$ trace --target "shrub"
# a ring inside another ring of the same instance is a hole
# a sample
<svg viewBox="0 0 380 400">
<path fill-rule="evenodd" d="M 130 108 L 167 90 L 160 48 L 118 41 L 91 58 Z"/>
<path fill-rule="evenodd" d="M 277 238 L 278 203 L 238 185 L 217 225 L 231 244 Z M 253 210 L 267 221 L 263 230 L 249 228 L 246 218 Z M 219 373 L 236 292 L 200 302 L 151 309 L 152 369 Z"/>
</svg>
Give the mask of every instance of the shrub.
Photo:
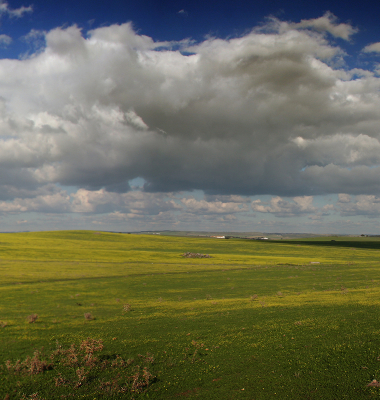
<svg viewBox="0 0 380 400">
<path fill-rule="evenodd" d="M 38 319 L 38 314 L 32 314 L 28 316 L 27 319 L 29 323 L 33 323 L 37 321 L 36 320 Z"/>
</svg>

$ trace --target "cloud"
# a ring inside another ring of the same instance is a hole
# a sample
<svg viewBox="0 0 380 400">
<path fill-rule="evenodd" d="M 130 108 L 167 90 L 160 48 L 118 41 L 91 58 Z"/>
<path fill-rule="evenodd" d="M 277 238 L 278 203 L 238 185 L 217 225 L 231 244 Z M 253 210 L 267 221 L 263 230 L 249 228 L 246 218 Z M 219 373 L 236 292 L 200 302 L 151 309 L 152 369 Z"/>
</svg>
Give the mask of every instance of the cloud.
<svg viewBox="0 0 380 400">
<path fill-rule="evenodd" d="M 237 195 L 205 195 L 204 197 L 207 202 L 212 202 L 233 203 L 238 203 L 242 204 L 249 203 L 250 201 L 249 197 L 245 197 Z"/>
<path fill-rule="evenodd" d="M 334 135 L 316 139 L 304 139 L 300 137 L 295 138 L 293 141 L 303 153 L 309 164 L 320 165 L 327 166 L 335 156 L 335 163 L 347 167 L 352 167 L 358 165 L 365 165 L 370 166 L 380 164 L 380 158 L 379 154 L 380 148 L 380 143 L 378 139 L 365 134 L 354 135 L 338 133 Z M 359 100 L 352 97 L 350 101 L 354 102 Z"/>
<path fill-rule="evenodd" d="M 262 213 L 271 213 L 279 217 L 293 217 L 316 212 L 317 208 L 313 206 L 313 196 L 305 196 L 303 197 L 295 197 L 290 201 L 285 200 L 280 197 L 276 197 L 271 199 L 269 203 L 263 202 L 261 200 L 257 200 L 253 201 L 251 205 L 253 210 Z"/>
<path fill-rule="evenodd" d="M 44 44 L 23 60 L 0 59 L 0 195 L 3 211 L 31 210 L 88 213 L 118 212 L 127 215 L 144 215 L 144 207 L 155 215 L 183 211 L 184 215 L 237 216 L 246 211 L 247 196 L 265 194 L 298 199 L 291 201 L 276 199 L 267 204 L 255 203 L 254 210 L 280 216 L 309 215 L 315 208 L 305 200 L 320 194 L 335 193 L 377 195 L 380 191 L 379 164 L 380 80 L 370 71 L 333 67 L 343 52 L 322 33 L 327 31 L 338 37 L 347 38 L 355 31 L 346 24 L 338 24 L 330 13 L 318 19 L 294 24 L 278 22 L 266 30 L 254 30 L 241 37 L 230 39 L 209 38 L 200 43 L 182 42 L 155 42 L 152 38 L 136 33 L 130 23 L 102 27 L 83 33 L 79 27 L 57 28 L 47 32 L 31 31 L 27 38 Z M 164 201 L 165 196 L 195 190 L 205 191 L 204 200 L 187 197 L 183 202 L 173 199 Z M 128 183 L 139 177 L 145 182 L 143 190 L 147 196 L 142 201 Z M 63 185 L 77 188 L 75 194 L 65 195 L 58 190 Z M 43 192 L 51 184 L 56 191 Z"/>
<path fill-rule="evenodd" d="M 298 23 L 290 23 L 289 26 L 294 29 L 313 29 L 320 32 L 327 32 L 334 36 L 345 40 L 349 40 L 352 35 L 358 32 L 358 30 L 349 24 L 341 23 L 337 24 L 337 17 L 330 12 L 326 12 L 323 16 L 315 19 L 302 20 Z"/>
<path fill-rule="evenodd" d="M 378 42 L 366 46 L 362 51 L 365 52 L 380 52 L 380 42 Z"/>
<path fill-rule="evenodd" d="M 108 192 L 103 189 L 95 191 L 90 191 L 83 189 L 79 189 L 75 192 L 70 194 L 63 190 L 57 190 L 54 186 L 42 188 L 39 193 L 34 193 L 30 196 L 19 197 L 11 201 L 4 201 L 0 202 L 0 213 L 23 213 L 27 212 L 62 213 L 99 213 L 126 212 L 130 214 L 141 215 L 156 215 L 163 212 L 180 210 L 181 208 L 174 200 L 170 194 L 161 194 L 145 193 L 138 190 L 125 193 Z"/>
<path fill-rule="evenodd" d="M 12 38 L 9 36 L 4 34 L 0 34 L 0 47 L 6 47 L 12 42 Z"/>
<path fill-rule="evenodd" d="M 186 207 L 185 212 L 189 213 L 201 215 L 212 214 L 231 214 L 244 212 L 248 212 L 248 206 L 245 204 L 234 202 L 225 202 L 219 201 L 209 202 L 205 200 L 197 200 L 193 198 L 181 198 L 181 203 Z"/>
<path fill-rule="evenodd" d="M 347 198 L 339 199 L 339 203 L 337 205 L 337 209 L 342 216 L 366 216 L 370 218 L 380 218 L 380 197 L 372 195 L 359 195 L 354 198 L 356 199 Z"/>
<path fill-rule="evenodd" d="M 29 7 L 22 6 L 16 9 L 14 9 L 10 8 L 8 3 L 3 1 L 0 1 L 0 15 L 5 14 L 12 18 L 18 18 L 22 17 L 25 13 L 30 13 L 34 10 L 32 6 L 27 6 Z"/>
<path fill-rule="evenodd" d="M 32 29 L 29 33 L 21 37 L 20 39 L 25 42 L 29 44 L 32 48 L 35 54 L 33 55 L 35 55 L 39 52 L 44 50 L 46 45 L 45 38 L 45 36 L 47 32 L 40 30 Z M 28 54 L 21 57 L 25 59 L 31 56 Z"/>
<path fill-rule="evenodd" d="M 146 229 L 146 225 L 156 226 L 160 229 L 166 229 L 178 226 L 188 229 L 199 229 L 203 226 L 206 230 L 236 225 L 236 229 L 250 228 L 248 218 L 253 216 L 249 211 L 248 199 L 240 198 L 244 201 L 239 203 L 239 196 L 229 196 L 236 201 L 217 201 L 197 200 L 192 196 L 180 193 L 176 195 L 172 193 L 148 193 L 137 189 L 124 193 L 109 192 L 103 189 L 92 191 L 80 189 L 70 194 L 63 190 L 59 190 L 54 186 L 48 186 L 40 189 L 39 193 L 34 192 L 14 199 L 10 201 L 0 201 L 0 217 L 5 215 L 9 216 L 34 213 L 57 216 L 64 214 L 68 216 L 80 215 L 81 220 L 91 224 L 110 225 L 117 226 L 122 223 L 126 223 L 135 229 Z M 20 221 L 24 224 L 30 224 L 29 220 L 19 219 L 15 222 Z M 245 215 L 243 220 L 238 219 L 238 215 Z M 63 224 L 62 220 L 58 223 Z"/>
<path fill-rule="evenodd" d="M 339 203 L 349 203 L 351 200 L 351 196 L 346 194 L 341 193 L 339 194 L 338 195 L 338 199 Z"/>
</svg>

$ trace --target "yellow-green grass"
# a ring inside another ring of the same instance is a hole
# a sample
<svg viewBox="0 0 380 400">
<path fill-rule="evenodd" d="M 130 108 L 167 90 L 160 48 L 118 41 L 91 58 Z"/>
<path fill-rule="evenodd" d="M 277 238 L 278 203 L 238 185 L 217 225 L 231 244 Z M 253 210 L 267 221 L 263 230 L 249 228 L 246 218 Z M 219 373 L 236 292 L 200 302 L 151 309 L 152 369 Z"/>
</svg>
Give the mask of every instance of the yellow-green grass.
<svg viewBox="0 0 380 400">
<path fill-rule="evenodd" d="M 208 399 L 366 399 L 380 397 L 379 388 L 366 386 L 374 379 L 380 380 L 380 322 L 379 317 L 380 291 L 380 240 L 336 238 L 283 242 L 174 237 L 73 231 L 67 232 L 0 234 L 0 320 L 7 325 L 0 329 L 0 363 L 24 359 L 43 347 L 48 356 L 55 349 L 57 341 L 65 347 L 91 337 L 104 342 L 103 358 L 121 357 L 139 359 L 138 354 L 152 353 L 156 361 L 148 368 L 155 377 L 141 392 L 113 393 L 99 389 L 99 380 L 113 380 L 111 370 L 96 370 L 84 385 L 75 388 L 73 384 L 55 387 L 54 380 L 59 372 L 75 378 L 75 367 L 58 366 L 37 375 L 9 373 L 6 368 L 0 369 L 0 398 L 29 398 L 34 393 L 45 399 L 66 398 L 127 398 L 174 399 L 182 397 Z M 210 254 L 213 258 L 189 259 L 180 256 L 187 251 Z M 130 385 L 129 377 L 135 372 L 126 369 L 120 378 Z M 27 318 L 31 313 L 40 316 L 35 323 L 28 323 Z M 90 313 L 94 319 L 86 320 L 83 313 Z M 130 310 L 126 311 L 124 304 L 130 304 Z"/>
</svg>

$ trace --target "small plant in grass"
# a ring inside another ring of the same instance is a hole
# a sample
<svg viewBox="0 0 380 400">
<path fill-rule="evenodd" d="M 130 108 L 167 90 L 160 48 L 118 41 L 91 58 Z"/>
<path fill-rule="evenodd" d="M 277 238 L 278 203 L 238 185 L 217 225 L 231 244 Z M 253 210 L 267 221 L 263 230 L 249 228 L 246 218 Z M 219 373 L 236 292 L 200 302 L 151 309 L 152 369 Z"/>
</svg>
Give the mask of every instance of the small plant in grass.
<svg viewBox="0 0 380 400">
<path fill-rule="evenodd" d="M 86 371 L 84 367 L 83 367 L 76 369 L 76 374 L 78 379 L 76 383 L 75 384 L 75 388 L 78 388 L 83 385 L 83 384 L 86 380 L 87 376 L 89 372 L 87 369 Z"/>
<path fill-rule="evenodd" d="M 129 365 L 133 363 L 134 361 L 134 359 L 129 359 L 126 361 L 122 360 L 124 359 L 118 355 L 117 355 L 115 360 L 112 361 L 111 366 L 111 367 L 116 368 L 121 368 Z"/>
<path fill-rule="evenodd" d="M 116 378 L 109 381 L 104 381 L 100 382 L 100 384 L 99 389 L 104 392 L 109 393 L 116 393 L 121 392 L 121 389 L 117 378 Z"/>
<path fill-rule="evenodd" d="M 373 379 L 368 385 L 367 383 L 367 387 L 380 387 L 380 382 L 379 382 L 375 379 Z"/>
<path fill-rule="evenodd" d="M 148 364 L 152 364 L 154 361 L 154 356 L 148 352 L 145 356 L 140 354 L 138 354 L 139 357 L 143 359 L 143 361 L 147 363 Z"/>
<path fill-rule="evenodd" d="M 65 386 L 70 382 L 62 376 L 61 373 L 58 373 L 58 377 L 56 377 L 54 378 L 55 384 L 56 387 Z"/>
<path fill-rule="evenodd" d="M 39 396 L 37 391 L 36 393 L 34 393 L 27 397 L 26 398 L 24 394 L 21 398 L 21 400 L 45 400 Z"/>
<path fill-rule="evenodd" d="M 89 338 L 81 342 L 80 349 L 84 351 L 86 355 L 93 354 L 93 353 L 98 351 L 102 351 L 104 347 L 103 345 L 103 341 L 101 340 L 97 340 Z"/>
<path fill-rule="evenodd" d="M 137 364 L 134 375 L 130 378 L 132 382 L 131 387 L 131 391 L 139 393 L 139 392 L 143 391 L 144 388 L 149 386 L 149 384 L 153 377 L 151 373 L 148 371 L 147 367 L 144 367 L 141 371 L 141 367 Z"/>
<path fill-rule="evenodd" d="M 191 359 L 191 362 L 194 363 L 196 359 L 196 357 L 200 349 L 204 347 L 204 345 L 203 343 L 199 343 L 194 340 L 193 339 L 192 344 L 195 348 L 194 352 Z"/>
<path fill-rule="evenodd" d="M 29 323 L 34 323 L 36 322 L 38 318 L 38 314 L 32 314 L 28 316 L 27 319 Z"/>
<path fill-rule="evenodd" d="M 91 313 L 84 313 L 84 318 L 87 320 L 92 320 L 94 319 Z"/>
<path fill-rule="evenodd" d="M 32 358 L 28 357 L 22 362 L 18 359 L 13 365 L 10 360 L 7 360 L 6 365 L 7 370 L 16 374 L 25 375 L 31 375 L 38 374 L 52 368 L 52 364 L 50 362 L 41 359 L 41 353 L 36 349 Z"/>
<path fill-rule="evenodd" d="M 64 354 L 66 357 L 67 358 L 62 361 L 64 365 L 69 366 L 73 366 L 77 365 L 78 361 L 78 356 L 76 352 L 76 349 L 74 345 L 71 345 L 69 349 L 68 348 L 66 352 L 61 351 L 58 347 L 56 353 L 52 353 L 57 355 L 60 354 Z"/>
<path fill-rule="evenodd" d="M 131 305 L 128 303 L 127 303 L 123 305 L 123 312 L 127 312 L 131 311 Z"/>
</svg>

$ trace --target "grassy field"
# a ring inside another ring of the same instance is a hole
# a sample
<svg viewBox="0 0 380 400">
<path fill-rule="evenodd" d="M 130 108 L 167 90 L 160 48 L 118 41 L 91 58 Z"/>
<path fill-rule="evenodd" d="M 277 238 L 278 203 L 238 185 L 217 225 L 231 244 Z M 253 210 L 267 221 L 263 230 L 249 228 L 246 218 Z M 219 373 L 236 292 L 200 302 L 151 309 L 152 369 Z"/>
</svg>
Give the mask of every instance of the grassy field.
<svg viewBox="0 0 380 400">
<path fill-rule="evenodd" d="M 220 240 L 216 239 L 72 231 L 55 232 L 0 234 L 0 399 L 210 399 L 365 399 L 380 398 L 380 387 L 366 385 L 380 378 L 380 240 L 376 238 L 323 238 L 287 241 Z M 211 258 L 183 258 L 183 252 L 210 254 Z"/>
</svg>

